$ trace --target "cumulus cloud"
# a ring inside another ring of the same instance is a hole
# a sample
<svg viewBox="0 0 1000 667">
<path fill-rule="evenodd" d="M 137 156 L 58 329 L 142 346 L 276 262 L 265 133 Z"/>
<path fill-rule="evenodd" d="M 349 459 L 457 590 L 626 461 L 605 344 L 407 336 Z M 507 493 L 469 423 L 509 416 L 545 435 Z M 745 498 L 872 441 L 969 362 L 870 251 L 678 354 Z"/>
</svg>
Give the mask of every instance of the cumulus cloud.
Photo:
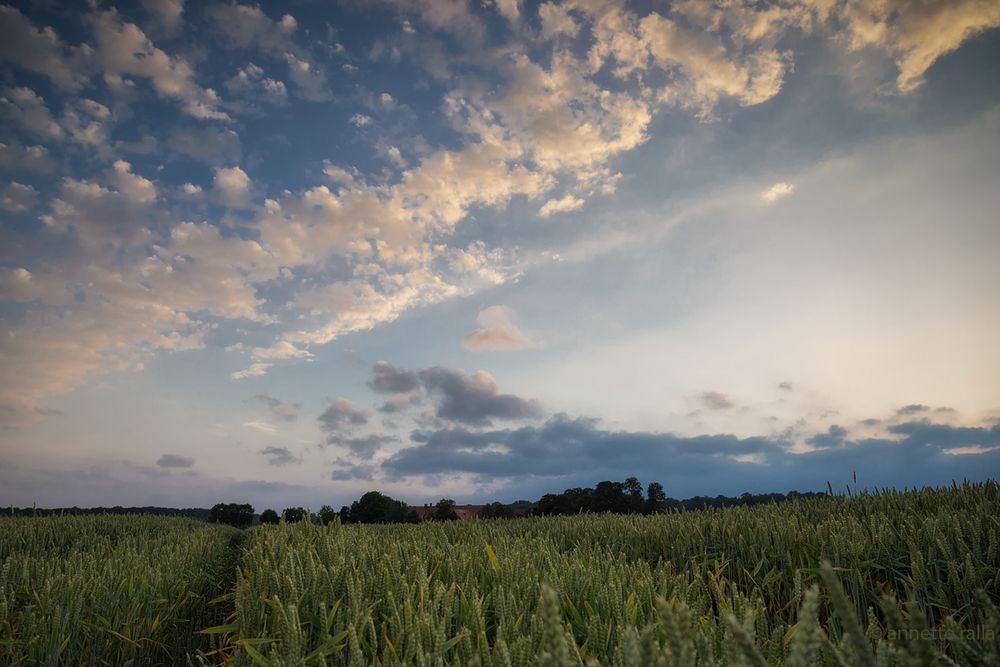
<svg viewBox="0 0 1000 667">
<path fill-rule="evenodd" d="M 39 28 L 17 9 L 3 4 L 0 8 L 0 59 L 46 76 L 62 89 L 77 90 L 86 78 L 80 72 L 76 61 L 80 55 L 78 51 L 69 49 L 62 41 L 51 27 Z"/>
<path fill-rule="evenodd" d="M 181 26 L 184 7 L 184 0 L 141 0 L 141 5 L 151 16 L 158 31 L 164 35 L 171 36 L 177 33 Z"/>
<path fill-rule="evenodd" d="M 377 361 L 373 368 L 373 378 L 369 381 L 369 385 L 374 392 L 386 394 L 407 394 L 420 390 L 420 381 L 417 372 L 399 369 L 384 361 Z"/>
<path fill-rule="evenodd" d="M 288 79 L 292 84 L 294 94 L 304 100 L 317 102 L 331 100 L 332 96 L 324 69 L 313 60 L 306 49 L 299 45 L 295 38 L 298 25 L 293 15 L 285 14 L 278 20 L 271 19 L 259 6 L 234 3 L 216 5 L 207 10 L 207 15 L 222 38 L 223 45 L 233 49 L 251 49 L 276 59 L 284 60 L 288 67 Z M 285 87 L 282 82 L 264 77 L 259 67 L 252 64 L 239 73 L 230 83 L 239 88 L 251 87 L 264 89 L 273 102 L 285 96 Z"/>
<path fill-rule="evenodd" d="M 64 130 L 52 115 L 44 99 L 28 87 L 4 88 L 3 95 L 0 99 L 0 109 L 10 122 L 16 124 L 37 137 L 48 139 L 61 139 L 64 135 Z"/>
<path fill-rule="evenodd" d="M 252 183 L 248 175 L 239 166 L 216 169 L 213 181 L 213 191 L 222 203 L 233 208 L 245 207 L 249 204 Z"/>
<path fill-rule="evenodd" d="M 780 199 L 790 196 L 794 190 L 794 185 L 784 182 L 777 182 L 764 191 L 760 195 L 764 202 L 768 203 L 772 203 Z"/>
<path fill-rule="evenodd" d="M 166 468 L 191 468 L 195 462 L 193 458 L 174 454 L 163 454 L 157 461 L 155 465 Z"/>
<path fill-rule="evenodd" d="M 0 207 L 12 213 L 21 213 L 33 207 L 37 197 L 38 193 L 34 187 L 20 183 L 16 181 L 12 181 L 0 191 Z"/>
<path fill-rule="evenodd" d="M 0 169 L 38 172 L 43 173 L 52 172 L 54 164 L 46 147 L 39 145 L 24 146 L 15 141 L 10 143 L 0 143 Z"/>
<path fill-rule="evenodd" d="M 427 392 L 438 399 L 436 413 L 439 418 L 470 424 L 482 425 L 489 424 L 492 419 L 516 420 L 533 418 L 541 415 L 541 408 L 537 401 L 525 399 L 511 394 L 502 394 L 491 374 L 481 370 L 469 375 L 460 370 L 441 367 L 434 367 L 419 371 L 419 377 Z"/>
<path fill-rule="evenodd" d="M 235 75 L 225 83 L 226 90 L 235 95 L 248 98 L 254 101 L 261 101 L 276 105 L 283 105 L 287 103 L 287 89 L 283 82 L 266 76 L 263 69 L 251 62 L 244 67 L 239 69 Z"/>
<path fill-rule="evenodd" d="M 259 452 L 267 458 L 269 465 L 279 467 L 294 463 L 300 463 L 302 459 L 286 447 L 272 446 L 267 446 Z"/>
<path fill-rule="evenodd" d="M 478 328 L 465 335 L 462 342 L 465 347 L 472 350 L 516 350 L 532 346 L 532 342 L 525 336 L 513 321 L 513 311 L 506 306 L 498 305 L 489 307 L 481 311 L 477 317 Z"/>
<path fill-rule="evenodd" d="M 331 434 L 334 439 L 339 436 L 342 430 L 350 430 L 355 427 L 367 424 L 369 420 L 369 412 L 357 406 L 347 399 L 339 398 L 330 403 L 318 419 L 322 430 Z"/>
<path fill-rule="evenodd" d="M 341 446 L 347 448 L 353 455 L 363 459 L 372 459 L 376 453 L 387 445 L 393 444 L 399 441 L 398 437 L 381 434 L 373 434 L 361 436 L 347 437 L 335 434 L 331 434 L 327 439 L 327 444 L 331 444 Z"/>
<path fill-rule="evenodd" d="M 197 85 L 194 68 L 184 58 L 171 56 L 155 46 L 139 27 L 122 19 L 116 10 L 94 12 L 89 17 L 95 40 L 95 47 L 91 56 L 92 60 L 106 76 L 119 77 L 126 75 L 148 78 L 157 94 L 164 97 L 178 100 L 187 114 L 200 119 L 229 120 L 228 114 L 218 109 L 220 101 L 214 90 Z"/>
</svg>

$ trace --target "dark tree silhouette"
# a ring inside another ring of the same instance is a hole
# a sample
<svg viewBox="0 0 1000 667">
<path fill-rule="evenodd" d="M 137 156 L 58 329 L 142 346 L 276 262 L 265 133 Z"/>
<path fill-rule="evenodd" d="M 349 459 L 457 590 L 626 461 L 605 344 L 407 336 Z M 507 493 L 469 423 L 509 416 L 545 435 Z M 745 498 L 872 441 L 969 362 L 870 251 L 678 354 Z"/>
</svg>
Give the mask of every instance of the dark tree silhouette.
<svg viewBox="0 0 1000 667">
<path fill-rule="evenodd" d="M 481 517 L 486 519 L 495 518 L 511 518 L 515 516 L 514 509 L 509 505 L 498 502 L 494 502 L 489 504 L 485 505 L 481 513 Z"/>
<path fill-rule="evenodd" d="M 322 525 L 327 525 L 332 522 L 337 516 L 337 514 L 330 505 L 323 505 L 317 514 L 319 521 Z"/>
<path fill-rule="evenodd" d="M 658 482 L 650 482 L 647 488 L 645 507 L 646 514 L 652 514 L 664 511 L 667 506 L 667 498 L 663 486 Z"/>
<path fill-rule="evenodd" d="M 285 509 L 282 514 L 283 520 L 288 523 L 295 523 L 301 521 L 310 515 L 304 508 L 298 507 L 291 507 Z"/>
<path fill-rule="evenodd" d="M 272 509 L 265 509 L 261 514 L 259 520 L 261 524 L 277 524 L 280 522 L 280 518 L 276 511 Z"/>
<path fill-rule="evenodd" d="M 629 513 L 641 513 L 644 509 L 644 503 L 642 486 L 638 479 L 634 476 L 626 479 L 623 486 L 627 499 L 627 507 L 626 511 Z"/>
<path fill-rule="evenodd" d="M 252 524 L 253 520 L 254 511 L 252 506 L 248 504 L 224 503 L 218 503 L 210 510 L 209 521 L 217 523 L 224 523 L 239 528 L 244 528 L 248 527 Z"/>
<path fill-rule="evenodd" d="M 420 521 L 415 512 L 407 508 L 406 504 L 376 491 L 372 491 L 363 495 L 359 500 L 354 502 L 349 509 L 345 508 L 341 509 L 341 521 L 345 523 L 414 523 Z"/>
<path fill-rule="evenodd" d="M 438 521 L 450 521 L 457 520 L 458 516 L 455 510 L 455 501 L 451 499 L 441 499 L 436 505 L 434 512 L 430 514 L 428 518 Z"/>
</svg>

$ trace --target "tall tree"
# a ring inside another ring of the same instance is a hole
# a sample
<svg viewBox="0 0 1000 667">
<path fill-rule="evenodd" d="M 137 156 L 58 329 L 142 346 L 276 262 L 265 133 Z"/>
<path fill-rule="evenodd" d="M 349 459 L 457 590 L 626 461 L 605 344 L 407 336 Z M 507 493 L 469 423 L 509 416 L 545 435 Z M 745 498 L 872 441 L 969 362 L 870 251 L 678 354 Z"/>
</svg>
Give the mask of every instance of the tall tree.
<svg viewBox="0 0 1000 667">
<path fill-rule="evenodd" d="M 627 511 L 630 513 L 641 513 L 644 508 L 643 490 L 641 484 L 637 478 L 633 476 L 626 479 L 623 486 L 627 499 Z"/>
<path fill-rule="evenodd" d="M 648 484 L 646 497 L 645 510 L 646 514 L 651 514 L 661 512 L 667 508 L 667 497 L 661 483 L 653 481 Z"/>
<path fill-rule="evenodd" d="M 327 525 L 334 521 L 337 516 L 337 514 L 330 505 L 323 505 L 317 514 L 319 520 L 322 525 Z"/>
<path fill-rule="evenodd" d="M 282 514 L 284 521 L 288 523 L 293 523 L 301 521 L 306 518 L 309 514 L 304 508 L 298 507 L 291 507 L 285 509 Z"/>
<path fill-rule="evenodd" d="M 266 509 L 261 513 L 260 518 L 260 524 L 277 524 L 280 522 L 280 518 L 276 511 L 272 509 Z"/>
<path fill-rule="evenodd" d="M 432 520 L 443 521 L 450 521 L 457 520 L 458 516 L 455 510 L 455 501 L 451 499 L 441 499 L 437 504 L 433 513 L 429 516 Z"/>
<path fill-rule="evenodd" d="M 248 527 L 252 524 L 253 520 L 254 511 L 252 506 L 248 504 L 226 503 L 217 503 L 211 510 L 209 516 L 209 522 L 225 523 L 240 528 L 244 528 Z"/>
<path fill-rule="evenodd" d="M 340 520 L 350 523 L 411 523 L 419 521 L 416 513 L 409 509 L 406 504 L 376 491 L 371 491 L 363 495 L 359 500 L 355 501 L 347 511 L 347 520 L 345 521 L 343 509 Z"/>
</svg>

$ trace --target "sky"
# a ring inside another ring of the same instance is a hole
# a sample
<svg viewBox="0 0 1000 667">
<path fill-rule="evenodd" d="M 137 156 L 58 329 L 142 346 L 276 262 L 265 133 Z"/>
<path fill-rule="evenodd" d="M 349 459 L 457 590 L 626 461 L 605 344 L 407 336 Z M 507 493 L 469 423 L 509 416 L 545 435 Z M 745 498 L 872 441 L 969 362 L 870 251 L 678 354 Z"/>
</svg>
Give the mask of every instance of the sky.
<svg viewBox="0 0 1000 667">
<path fill-rule="evenodd" d="M 0 5 L 0 505 L 51 507 L 113 505 L 209 506 L 217 502 L 250 502 L 257 508 L 340 506 L 374 488 L 409 502 L 515 500 L 630 476 L 662 483 L 670 496 L 921 486 L 997 477 L 1000 466 L 1000 6 L 992 0 L 748 0 L 659 2 L 482 0 L 377 0 L 367 1 L 62 3 L 39 1 Z"/>
</svg>

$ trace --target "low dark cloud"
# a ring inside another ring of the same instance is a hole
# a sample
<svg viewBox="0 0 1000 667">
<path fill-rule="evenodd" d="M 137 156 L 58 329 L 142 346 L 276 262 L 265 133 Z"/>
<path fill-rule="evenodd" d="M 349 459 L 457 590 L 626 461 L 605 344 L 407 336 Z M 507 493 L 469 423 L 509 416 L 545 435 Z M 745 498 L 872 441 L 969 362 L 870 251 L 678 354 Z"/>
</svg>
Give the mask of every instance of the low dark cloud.
<svg viewBox="0 0 1000 667">
<path fill-rule="evenodd" d="M 829 480 L 836 488 L 851 482 L 855 472 L 861 485 L 901 487 L 948 483 L 953 479 L 982 479 L 1000 470 L 1000 424 L 991 428 L 963 428 L 917 421 L 889 427 L 890 438 L 851 439 L 846 429 L 836 425 L 808 440 L 826 448 L 804 453 L 790 452 L 793 440 L 781 436 L 741 438 L 726 434 L 688 437 L 667 433 L 610 431 L 600 427 L 598 421 L 556 415 L 541 425 L 514 429 L 476 430 L 461 427 L 411 433 L 412 445 L 395 453 L 381 465 L 388 478 L 458 474 L 470 474 L 480 481 L 508 480 L 507 495 L 522 497 L 571 486 L 634 475 L 663 482 L 670 493 L 680 496 L 703 494 L 823 489 Z"/>
<path fill-rule="evenodd" d="M 495 381 L 488 373 L 481 371 L 468 375 L 459 370 L 442 367 L 435 367 L 419 371 L 418 376 L 423 387 L 438 400 L 436 414 L 440 418 L 472 425 L 489 425 L 492 419 L 503 419 L 508 420 L 534 418 L 541 415 L 541 409 L 537 401 L 524 399 L 515 395 L 501 393 Z"/>
<path fill-rule="evenodd" d="M 273 466 L 284 466 L 293 463 L 301 463 L 301 457 L 297 456 L 286 447 L 272 446 L 269 446 L 259 451 L 267 458 L 269 464 Z"/>
<path fill-rule="evenodd" d="M 372 390 L 378 393 L 389 394 L 403 394 L 413 392 L 420 389 L 420 382 L 416 372 L 399 369 L 384 361 L 378 361 L 373 368 L 373 377 L 369 384 Z"/>
<path fill-rule="evenodd" d="M 174 454 L 163 454 L 157 461 L 155 465 L 166 468 L 191 468 L 196 461 L 192 458 Z"/>
<path fill-rule="evenodd" d="M 348 429 L 368 423 L 369 417 L 368 411 L 358 407 L 349 400 L 342 398 L 338 398 L 330 403 L 327 408 L 318 418 L 322 429 L 327 432 L 338 432 L 343 429 Z"/>
<path fill-rule="evenodd" d="M 727 394 L 715 391 L 707 391 L 697 395 L 698 402 L 704 407 L 710 410 L 718 411 L 727 410 L 736 406 Z"/>
<path fill-rule="evenodd" d="M 262 404 L 267 406 L 272 416 L 283 421 L 289 422 L 294 421 L 298 416 L 299 404 L 287 404 L 278 399 L 267 394 L 262 393 L 254 396 L 250 401 Z"/>
<path fill-rule="evenodd" d="M 899 416 L 910 416 L 926 412 L 930 410 L 929 406 L 921 404 L 909 404 L 897 410 L 896 414 Z"/>
<path fill-rule="evenodd" d="M 793 391 L 793 386 L 791 382 L 784 381 L 778 384 L 778 388 L 784 391 Z"/>
<path fill-rule="evenodd" d="M 360 464 L 360 465 L 344 459 L 338 459 L 333 462 L 336 467 L 330 474 L 330 479 L 334 481 L 343 481 L 356 480 L 369 481 L 373 480 L 377 469 L 375 466 Z"/>
<path fill-rule="evenodd" d="M 399 394 L 391 397 L 376 408 L 380 412 L 387 414 L 393 414 L 403 412 L 412 407 L 421 404 L 421 395 L 418 393 L 411 393 L 407 394 Z"/>
<path fill-rule="evenodd" d="M 327 443 L 337 445 L 343 446 L 350 450 L 352 454 L 361 458 L 368 459 L 372 458 L 377 451 L 386 445 L 398 442 L 399 438 L 394 436 L 379 434 L 372 434 L 368 435 L 355 437 L 344 437 L 336 435 L 328 436 Z"/>
<path fill-rule="evenodd" d="M 824 448 L 839 446 L 843 444 L 848 433 L 847 429 L 838 425 L 831 425 L 825 433 L 819 433 L 814 435 L 807 439 L 807 443 L 816 447 Z"/>
</svg>

